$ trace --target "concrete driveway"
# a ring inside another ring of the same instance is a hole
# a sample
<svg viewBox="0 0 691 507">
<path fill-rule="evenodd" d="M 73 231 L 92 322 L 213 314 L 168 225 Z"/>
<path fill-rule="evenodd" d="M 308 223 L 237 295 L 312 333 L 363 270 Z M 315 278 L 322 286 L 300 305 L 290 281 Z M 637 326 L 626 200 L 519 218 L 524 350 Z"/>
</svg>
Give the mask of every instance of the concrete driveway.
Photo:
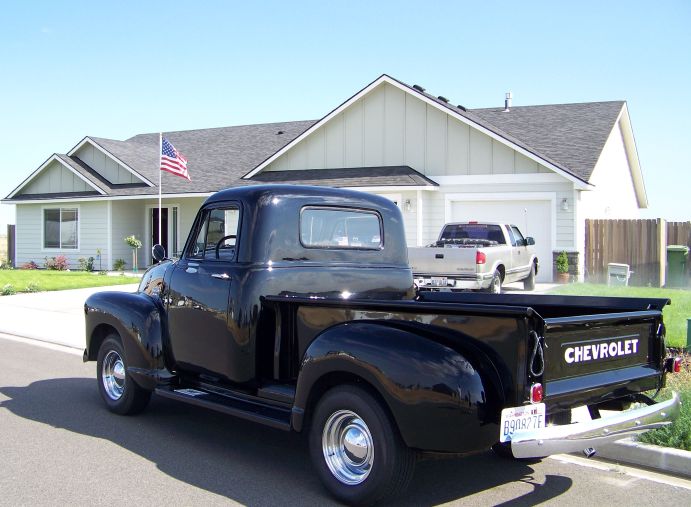
<svg viewBox="0 0 691 507">
<path fill-rule="evenodd" d="M 87 297 L 95 292 L 108 291 L 135 292 L 139 283 L 125 285 L 21 294 L 0 297 L 0 333 L 38 340 L 83 350 L 85 346 L 83 305 Z"/>
</svg>

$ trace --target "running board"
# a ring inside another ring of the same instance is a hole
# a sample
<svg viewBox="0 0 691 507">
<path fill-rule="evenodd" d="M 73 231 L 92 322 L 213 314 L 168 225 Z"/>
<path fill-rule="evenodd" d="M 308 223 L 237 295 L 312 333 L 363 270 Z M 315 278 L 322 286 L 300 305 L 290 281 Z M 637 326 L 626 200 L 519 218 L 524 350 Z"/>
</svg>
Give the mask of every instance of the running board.
<svg viewBox="0 0 691 507">
<path fill-rule="evenodd" d="M 187 388 L 160 387 L 155 389 L 155 393 L 161 396 L 201 407 L 210 409 L 286 431 L 291 431 L 291 410 L 261 403 L 261 401 L 252 402 L 227 396 L 223 396 L 198 389 Z"/>
</svg>

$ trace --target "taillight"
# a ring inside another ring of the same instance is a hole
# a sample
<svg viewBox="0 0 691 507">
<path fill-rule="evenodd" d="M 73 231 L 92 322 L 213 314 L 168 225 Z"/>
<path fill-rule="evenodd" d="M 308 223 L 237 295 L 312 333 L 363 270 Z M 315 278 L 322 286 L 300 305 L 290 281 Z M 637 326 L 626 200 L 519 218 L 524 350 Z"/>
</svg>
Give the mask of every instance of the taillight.
<svg viewBox="0 0 691 507">
<path fill-rule="evenodd" d="M 681 357 L 678 357 L 674 358 L 673 368 L 673 372 L 676 373 L 680 373 L 681 371 L 681 367 L 682 359 Z"/>
<path fill-rule="evenodd" d="M 668 357 L 665 361 L 665 371 L 672 373 L 680 373 L 682 368 L 682 357 Z"/>
<path fill-rule="evenodd" d="M 485 253 L 480 251 L 476 251 L 476 264 L 485 264 L 486 262 L 486 255 Z"/>
<path fill-rule="evenodd" d="M 541 383 L 536 383 L 531 385 L 530 392 L 530 403 L 536 404 L 542 402 L 543 396 L 543 387 Z"/>
</svg>

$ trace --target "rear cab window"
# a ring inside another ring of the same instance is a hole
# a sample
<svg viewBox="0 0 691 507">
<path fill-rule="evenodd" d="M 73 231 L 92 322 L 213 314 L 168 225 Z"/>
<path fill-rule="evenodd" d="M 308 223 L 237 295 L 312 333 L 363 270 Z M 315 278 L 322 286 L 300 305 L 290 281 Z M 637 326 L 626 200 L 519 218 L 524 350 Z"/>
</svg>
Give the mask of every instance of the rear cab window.
<svg viewBox="0 0 691 507">
<path fill-rule="evenodd" d="M 472 223 L 466 224 L 450 224 L 444 227 L 441 239 L 442 241 L 466 239 L 473 240 L 479 240 L 494 241 L 500 244 L 506 244 L 505 238 L 500 226 L 492 224 Z"/>
<path fill-rule="evenodd" d="M 300 242 L 306 248 L 345 249 L 357 249 L 378 250 L 383 247 L 382 219 L 377 211 L 356 209 L 308 206 L 301 209 L 300 220 Z"/>
</svg>

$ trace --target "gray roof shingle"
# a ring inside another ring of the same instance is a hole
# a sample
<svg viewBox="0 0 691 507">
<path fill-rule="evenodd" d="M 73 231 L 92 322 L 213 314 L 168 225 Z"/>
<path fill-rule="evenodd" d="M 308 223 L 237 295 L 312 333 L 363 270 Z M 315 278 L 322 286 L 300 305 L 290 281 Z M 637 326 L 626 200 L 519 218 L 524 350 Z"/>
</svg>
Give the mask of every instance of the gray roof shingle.
<svg viewBox="0 0 691 507">
<path fill-rule="evenodd" d="M 557 162 L 571 173 L 584 181 L 589 181 L 599 157 L 625 103 L 624 101 L 511 107 L 509 112 L 504 112 L 504 108 L 476 109 L 472 110 L 473 114 L 494 125 L 498 126 L 501 130 L 519 138 L 537 154 Z"/>
<path fill-rule="evenodd" d="M 250 180 L 242 180 L 248 183 L 279 183 L 339 187 L 407 186 L 425 186 L 434 187 L 438 184 L 408 166 L 387 166 L 379 167 L 299 170 L 277 171 L 268 171 L 257 174 Z"/>
</svg>

